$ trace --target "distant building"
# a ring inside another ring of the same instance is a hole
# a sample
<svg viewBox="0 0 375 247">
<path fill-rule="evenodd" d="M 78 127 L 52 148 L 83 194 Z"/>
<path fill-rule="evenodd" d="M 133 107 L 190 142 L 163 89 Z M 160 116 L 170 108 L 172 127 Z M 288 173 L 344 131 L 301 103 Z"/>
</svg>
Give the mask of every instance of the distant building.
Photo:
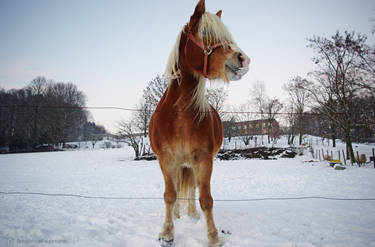
<svg viewBox="0 0 375 247">
<path fill-rule="evenodd" d="M 280 127 L 278 122 L 274 119 L 264 119 L 260 120 L 256 120 L 237 122 L 227 121 L 223 121 L 224 135 L 228 135 L 229 132 L 231 136 L 247 136 L 262 135 L 266 135 L 270 132 L 272 137 L 276 137 L 279 136 L 280 132 Z"/>
</svg>

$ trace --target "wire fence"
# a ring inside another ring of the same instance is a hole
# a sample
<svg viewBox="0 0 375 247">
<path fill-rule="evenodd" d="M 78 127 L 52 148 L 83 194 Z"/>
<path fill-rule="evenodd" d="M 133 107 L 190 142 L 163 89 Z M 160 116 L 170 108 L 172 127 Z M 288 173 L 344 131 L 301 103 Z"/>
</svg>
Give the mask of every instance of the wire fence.
<svg viewBox="0 0 375 247">
<path fill-rule="evenodd" d="M 17 104 L 15 105 L 0 105 L 0 108 L 10 108 L 14 107 L 25 108 L 36 108 L 59 109 L 69 109 L 73 110 L 75 109 L 80 110 L 84 109 L 85 110 L 118 110 L 134 112 L 162 112 L 161 110 L 147 109 L 128 108 L 115 106 L 84 106 L 50 105 L 28 105 Z M 325 115 L 325 113 L 311 112 L 305 112 L 301 113 L 293 112 L 272 112 L 272 115 L 303 115 L 320 116 Z M 219 113 L 228 114 L 252 114 L 267 115 L 271 113 L 263 111 L 224 111 L 220 110 Z M 356 112 L 359 114 L 366 114 L 375 116 L 375 111 L 363 111 L 361 112 Z M 175 110 L 175 112 L 188 112 L 191 110 Z M 335 115 L 342 115 L 347 114 L 344 112 L 336 112 Z"/>
<path fill-rule="evenodd" d="M 150 114 L 156 112 L 163 112 L 162 110 L 148 109 L 127 108 L 123 107 L 113 106 L 83 106 L 61 105 L 41 105 L 19 104 L 14 104 L 10 105 L 0 105 L 0 108 L 14 108 L 47 109 L 56 109 L 79 110 L 118 110 L 130 112 L 146 112 Z M 305 112 L 301 113 L 295 112 L 273 112 L 271 113 L 263 111 L 225 111 L 221 110 L 217 112 L 221 115 L 231 115 L 229 116 L 238 115 L 253 115 L 262 116 L 263 119 L 267 118 L 273 118 L 277 116 L 298 116 L 306 118 L 307 117 L 322 117 L 326 116 L 326 113 L 312 112 Z M 356 122 L 351 124 L 352 127 L 371 127 L 375 126 L 375 120 L 374 122 L 368 122 L 364 123 L 360 122 Z M 374 121 L 375 119 L 375 112 L 371 111 L 364 111 L 356 113 L 360 115 L 373 116 Z M 347 114 L 344 112 L 336 112 L 334 115 L 338 117 Z M 192 110 L 174 110 L 174 112 L 189 112 Z"/>
<path fill-rule="evenodd" d="M 87 199 L 113 200 L 164 200 L 164 197 L 134 197 L 100 196 L 93 196 L 77 194 L 59 193 L 28 192 L 16 191 L 8 192 L 0 191 L 0 195 L 7 196 L 17 195 L 21 195 L 25 196 L 27 195 L 34 196 L 57 197 L 67 197 Z M 275 197 L 253 198 L 227 199 L 215 199 L 212 201 L 219 202 L 246 202 L 269 201 L 281 201 L 304 200 L 319 200 L 342 201 L 375 201 L 375 198 L 345 198 L 337 197 L 315 196 L 302 196 L 298 197 Z M 177 198 L 177 200 L 188 201 L 197 201 L 200 199 L 190 198 Z"/>
</svg>

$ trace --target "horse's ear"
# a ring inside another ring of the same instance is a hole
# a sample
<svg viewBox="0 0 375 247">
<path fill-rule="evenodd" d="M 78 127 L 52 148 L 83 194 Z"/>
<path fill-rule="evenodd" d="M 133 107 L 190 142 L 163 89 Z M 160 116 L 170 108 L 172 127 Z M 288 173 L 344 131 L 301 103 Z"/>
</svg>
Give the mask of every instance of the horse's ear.
<svg viewBox="0 0 375 247">
<path fill-rule="evenodd" d="M 194 12 L 192 17 L 195 17 L 200 19 L 200 18 L 205 12 L 205 0 L 200 0 L 197 5 Z"/>
<path fill-rule="evenodd" d="M 222 12 L 222 10 L 220 10 L 215 14 L 220 18 L 221 18 Z"/>
<path fill-rule="evenodd" d="M 194 12 L 190 19 L 189 25 L 190 29 L 192 32 L 196 32 L 198 27 L 198 24 L 201 18 L 201 17 L 205 12 L 205 0 L 200 0 L 196 7 Z"/>
</svg>

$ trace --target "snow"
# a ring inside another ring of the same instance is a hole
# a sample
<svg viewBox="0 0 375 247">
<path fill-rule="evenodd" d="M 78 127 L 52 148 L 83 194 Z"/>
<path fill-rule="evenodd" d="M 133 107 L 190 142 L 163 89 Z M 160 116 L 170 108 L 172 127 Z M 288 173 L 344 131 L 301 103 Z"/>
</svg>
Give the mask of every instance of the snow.
<svg viewBox="0 0 375 247">
<path fill-rule="evenodd" d="M 14 154 L 0 155 L 0 191 L 5 192 L 13 191 L 110 197 L 133 197 L 138 199 L 94 199 L 64 196 L 20 195 L 10 195 L 0 194 L 0 246 L 159 246 L 157 237 L 162 225 L 165 212 L 162 197 L 164 188 L 162 176 L 157 161 L 132 161 L 133 155 L 131 148 L 126 147 L 118 149 L 103 149 L 42 153 Z M 240 201 L 247 199 L 305 197 L 364 198 L 375 198 L 375 169 L 370 165 L 362 167 L 348 165 L 344 171 L 333 170 L 325 161 L 306 162 L 313 158 L 307 153 L 294 159 L 216 161 L 212 179 L 212 192 L 214 199 L 214 215 L 216 224 L 219 230 L 228 231 L 232 234 L 220 234 L 226 246 L 238 247 L 253 246 L 375 246 L 375 201 L 345 201 L 316 199 Z M 198 247 L 207 245 L 204 219 L 202 214 L 198 221 L 185 216 L 175 221 L 175 247 Z M 367 153 L 371 146 L 364 146 L 360 149 Z"/>
</svg>

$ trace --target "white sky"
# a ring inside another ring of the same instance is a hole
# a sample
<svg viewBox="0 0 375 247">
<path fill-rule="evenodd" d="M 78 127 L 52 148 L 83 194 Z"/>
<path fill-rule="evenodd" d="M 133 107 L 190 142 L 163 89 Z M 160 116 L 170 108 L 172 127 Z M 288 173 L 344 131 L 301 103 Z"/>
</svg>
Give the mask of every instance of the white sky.
<svg viewBox="0 0 375 247">
<path fill-rule="evenodd" d="M 166 0 L 155 1 L 149 0 L 111 1 L 87 0 L 0 0 L 0 87 L 7 89 L 24 87 L 34 78 L 41 75 L 56 81 L 73 82 L 87 95 L 87 106 L 115 106 L 133 109 L 138 102 L 148 81 L 164 71 L 169 53 L 181 28 L 189 19 L 198 1 Z M 252 61 L 249 72 L 242 80 L 231 83 L 229 97 L 226 104 L 239 105 L 248 101 L 251 84 L 257 80 L 264 81 L 269 95 L 283 98 L 282 85 L 296 75 L 304 76 L 315 67 L 311 60 L 313 54 L 311 48 L 307 48 L 307 39 L 316 35 L 329 37 L 339 30 L 356 31 L 369 36 L 369 43 L 374 44 L 374 36 L 369 33 L 375 22 L 370 20 L 375 17 L 375 0 L 274 0 L 270 1 L 248 0 L 206 0 L 206 10 L 215 13 L 219 10 L 223 10 L 222 19 L 241 49 L 245 51 Z M 104 125 L 109 131 L 115 131 L 117 121 L 129 117 L 130 113 L 112 110 L 96 110 L 92 112 L 96 122 Z"/>
</svg>

